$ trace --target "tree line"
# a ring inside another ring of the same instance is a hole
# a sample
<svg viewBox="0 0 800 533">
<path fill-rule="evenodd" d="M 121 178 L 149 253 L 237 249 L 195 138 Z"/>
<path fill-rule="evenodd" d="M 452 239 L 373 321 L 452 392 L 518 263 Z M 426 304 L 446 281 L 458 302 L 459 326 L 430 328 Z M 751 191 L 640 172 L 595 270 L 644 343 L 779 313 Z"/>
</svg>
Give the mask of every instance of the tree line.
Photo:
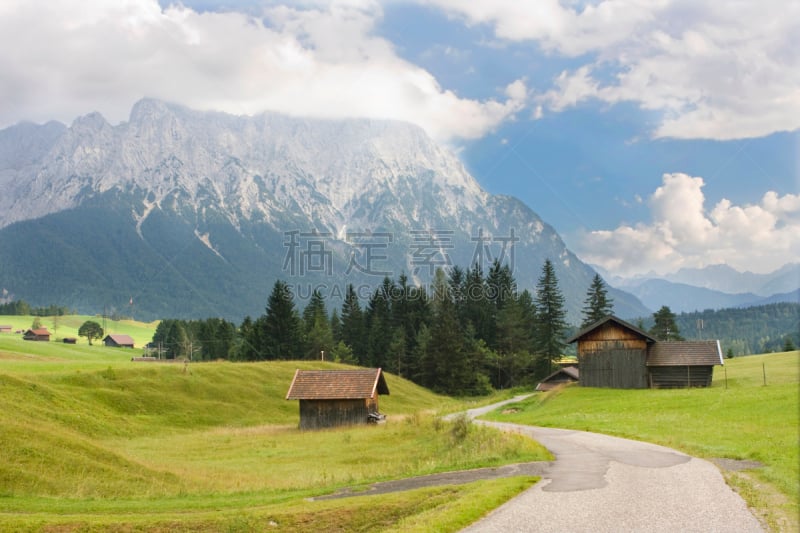
<svg viewBox="0 0 800 533">
<path fill-rule="evenodd" d="M 267 301 L 265 313 L 256 318 L 246 317 L 239 327 L 222 319 L 191 321 L 168 319 L 160 322 L 150 347 L 164 357 L 184 357 L 199 361 L 222 358 L 243 361 L 322 359 L 369 367 L 380 367 L 438 392 L 453 395 L 477 395 L 496 389 L 532 383 L 553 370 L 565 347 L 563 340 L 571 329 L 566 322 L 565 304 L 552 263 L 546 260 L 534 292 L 519 292 L 510 267 L 495 262 L 485 274 L 479 264 L 467 269 L 455 266 L 447 271 L 439 270 L 429 288 L 412 285 L 404 274 L 393 280 L 387 276 L 362 306 L 354 286 L 347 286 L 341 307 L 329 310 L 323 296 L 316 290 L 311 293 L 308 303 L 301 312 L 297 307 L 290 286 L 280 280 L 275 283 Z M 597 275 L 588 291 L 584 314 L 587 324 L 612 313 L 612 305 L 602 279 Z"/>
<path fill-rule="evenodd" d="M 23 300 L 14 300 L 0 304 L 0 315 L 26 316 L 27 315 L 43 317 L 52 316 L 63 316 L 76 313 L 67 307 L 59 306 L 53 304 L 46 306 L 35 307 Z"/>
</svg>

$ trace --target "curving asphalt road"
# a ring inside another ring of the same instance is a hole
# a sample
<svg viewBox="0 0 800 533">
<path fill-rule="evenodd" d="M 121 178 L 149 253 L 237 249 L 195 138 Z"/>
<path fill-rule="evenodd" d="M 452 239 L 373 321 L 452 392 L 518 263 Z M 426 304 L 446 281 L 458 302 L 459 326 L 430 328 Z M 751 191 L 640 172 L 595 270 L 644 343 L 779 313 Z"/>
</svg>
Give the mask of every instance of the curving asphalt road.
<svg viewBox="0 0 800 533">
<path fill-rule="evenodd" d="M 652 444 L 587 432 L 481 421 L 476 422 L 527 435 L 542 443 L 557 459 L 545 468 L 539 483 L 495 510 L 463 532 L 593 532 L 728 532 L 743 533 L 764 531 L 744 502 L 725 482 L 720 472 L 712 463 L 688 456 L 672 449 Z M 498 407 L 524 398 L 519 398 L 467 412 L 473 418 Z"/>
</svg>

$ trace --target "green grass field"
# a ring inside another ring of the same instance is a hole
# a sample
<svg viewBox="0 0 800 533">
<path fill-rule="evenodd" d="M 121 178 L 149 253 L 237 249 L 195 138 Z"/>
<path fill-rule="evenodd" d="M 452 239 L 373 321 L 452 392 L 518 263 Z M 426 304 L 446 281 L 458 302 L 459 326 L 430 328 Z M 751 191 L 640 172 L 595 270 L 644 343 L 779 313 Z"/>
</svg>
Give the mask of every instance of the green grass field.
<svg viewBox="0 0 800 533">
<path fill-rule="evenodd" d="M 759 461 L 764 467 L 739 473 L 726 473 L 729 483 L 737 488 L 750 505 L 777 531 L 798 531 L 800 453 L 798 428 L 800 352 L 794 352 L 726 359 L 724 368 L 715 368 L 713 387 L 704 389 L 653 390 L 616 390 L 571 386 L 549 393 L 535 396 L 515 406 L 516 412 L 492 413 L 491 419 L 526 424 L 587 430 L 662 444 L 701 458 L 726 458 Z"/>
<path fill-rule="evenodd" d="M 0 531 L 40 530 L 77 531 L 249 531 L 266 529 L 280 531 L 456 531 L 536 481 L 526 477 L 339 500 L 309 501 L 308 497 L 379 481 L 450 470 L 550 458 L 544 449 L 529 440 L 473 426 L 464 439 L 431 413 L 450 413 L 476 405 L 439 396 L 395 376 L 386 375 L 391 394 L 381 398 L 381 410 L 390 416 L 386 425 L 315 432 L 297 431 L 298 405 L 283 399 L 296 368 L 339 368 L 332 363 L 308 362 L 235 363 L 133 363 L 130 359 L 142 351 L 89 345 L 81 338 L 78 345 L 24 341 L 14 333 L 0 336 Z M 797 531 L 799 465 L 798 448 L 798 352 L 728 359 L 724 368 L 716 368 L 713 388 L 685 390 L 619 390 L 572 387 L 536 396 L 514 407 L 519 411 L 492 417 L 520 423 L 590 430 L 658 443 L 701 457 L 757 460 L 765 467 L 726 475 L 728 480 L 775 531 Z M 156 323 L 115 322 L 113 332 L 130 334 L 140 346 L 151 339 Z M 74 336 L 86 317 L 59 317 L 57 337 Z M 4 317 L 0 323 L 27 330 L 34 317 Z M 508 393 L 476 402 L 507 398 Z M 41 323 L 53 331 L 46 317 Z"/>
<path fill-rule="evenodd" d="M 92 320 L 103 326 L 103 320 L 101 316 L 78 315 L 67 315 L 55 317 L 38 317 L 42 326 L 48 329 L 51 333 L 51 341 L 60 341 L 67 336 L 77 338 L 79 344 L 88 344 L 86 339 L 78 336 L 78 330 L 85 321 Z M 144 323 L 131 320 L 121 320 L 117 321 L 106 318 L 105 322 L 106 326 L 104 334 L 127 334 L 135 340 L 135 349 L 140 352 L 142 347 L 152 340 L 152 337 L 158 322 Z M 36 317 L 29 315 L 22 316 L 12 315 L 0 315 L 0 325 L 12 325 L 12 331 L 20 330 L 25 331 L 31 327 Z M 20 335 L 12 334 L 0 334 L 0 338 L 7 336 Z"/>
<path fill-rule="evenodd" d="M 283 399 L 296 368 L 341 368 L 331 363 L 307 362 L 237 363 L 131 363 L 131 351 L 96 346 L 30 342 L 13 335 L 0 335 L 0 531 L 40 530 L 77 531 L 247 531 L 267 529 L 281 531 L 456 531 L 535 482 L 535 478 L 523 477 L 391 494 L 312 502 L 306 499 L 345 487 L 363 487 L 372 482 L 444 471 L 549 458 L 548 452 L 528 439 L 471 426 L 465 437 L 430 413 L 469 406 L 434 394 L 396 376 L 386 375 L 391 395 L 381 397 L 381 411 L 388 415 L 387 424 L 316 432 L 298 431 L 298 403 Z"/>
</svg>

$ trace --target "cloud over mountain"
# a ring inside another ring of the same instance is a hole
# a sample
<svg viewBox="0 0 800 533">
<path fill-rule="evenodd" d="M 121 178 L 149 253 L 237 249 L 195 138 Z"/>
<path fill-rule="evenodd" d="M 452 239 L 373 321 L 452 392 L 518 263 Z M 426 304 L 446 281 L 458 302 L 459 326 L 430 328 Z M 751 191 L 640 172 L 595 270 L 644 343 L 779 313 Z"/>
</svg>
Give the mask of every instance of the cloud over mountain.
<svg viewBox="0 0 800 533">
<path fill-rule="evenodd" d="M 701 177 L 693 177 L 680 173 L 664 174 L 662 184 L 648 200 L 652 218 L 651 222 L 633 225 L 622 225 L 613 230 L 590 231 L 584 235 L 577 253 L 585 260 L 624 276 L 649 272 L 666 273 L 685 267 L 700 267 L 723 263 L 743 271 L 767 272 L 777 269 L 790 260 L 800 248 L 800 195 L 790 194 L 780 196 L 773 191 L 766 192 L 759 203 L 750 205 L 736 205 L 724 198 L 708 211 L 705 207 L 704 182 Z"/>
<path fill-rule="evenodd" d="M 54 118 L 67 123 L 87 109 L 97 109 L 113 123 L 124 120 L 132 103 L 144 96 L 183 103 L 197 109 L 212 109 L 237 114 L 254 114 L 266 110 L 324 118 L 356 117 L 405 120 L 421 126 L 437 140 L 478 138 L 523 108 L 526 93 L 522 79 L 512 80 L 492 98 L 480 100 L 465 98 L 441 86 L 432 73 L 399 57 L 390 42 L 375 34 L 375 25 L 383 16 L 379 2 L 349 2 L 300 8 L 276 5 L 252 14 L 237 12 L 199 12 L 179 4 L 162 9 L 155 0 L 97 1 L 27 2 L 11 0 L 0 7 L 0 47 L 15 53 L 0 53 L 0 68 L 4 75 L 0 87 L 0 126 L 23 120 L 45 121 Z"/>
</svg>

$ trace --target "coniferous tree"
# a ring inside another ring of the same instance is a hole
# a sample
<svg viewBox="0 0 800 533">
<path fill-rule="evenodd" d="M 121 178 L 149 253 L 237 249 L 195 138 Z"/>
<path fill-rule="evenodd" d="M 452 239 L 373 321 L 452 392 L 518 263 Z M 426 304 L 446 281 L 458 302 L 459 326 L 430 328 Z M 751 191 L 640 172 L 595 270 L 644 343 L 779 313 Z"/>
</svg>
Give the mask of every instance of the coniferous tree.
<svg viewBox="0 0 800 533">
<path fill-rule="evenodd" d="M 413 370 L 413 381 L 427 388 L 432 388 L 436 381 L 437 372 L 436 367 L 436 363 L 429 349 L 431 337 L 431 332 L 427 324 L 423 323 L 418 331 L 414 351 L 414 359 L 416 366 Z"/>
<path fill-rule="evenodd" d="M 487 294 L 487 284 L 480 265 L 476 264 L 466 272 L 464 283 L 464 302 L 459 311 L 459 316 L 464 324 L 471 324 L 476 338 L 482 340 L 488 345 L 493 346 L 495 341 L 496 318 L 493 311 L 493 305 L 490 301 Z"/>
<path fill-rule="evenodd" d="M 347 288 L 341 312 L 341 340 L 351 349 L 356 361 L 362 364 L 366 361 L 367 353 L 366 353 L 365 330 L 364 318 L 357 294 L 353 285 L 349 284 Z"/>
<path fill-rule="evenodd" d="M 564 333 L 567 329 L 565 304 L 565 300 L 558 286 L 558 282 L 552 262 L 548 258 L 543 265 L 542 272 L 537 284 L 535 301 L 537 325 L 536 332 L 536 347 L 537 353 L 542 359 L 542 372 L 552 372 L 553 361 L 559 359 L 565 346 L 564 339 Z"/>
<path fill-rule="evenodd" d="M 525 350 L 532 354 L 535 352 L 536 320 L 536 307 L 533 297 L 529 291 L 525 289 L 520 294 L 517 300 L 517 304 L 519 305 L 522 323 L 527 333 L 528 344 L 525 346 Z"/>
<path fill-rule="evenodd" d="M 401 273 L 397 286 L 397 294 L 392 300 L 392 311 L 393 325 L 404 334 L 405 338 L 402 342 L 398 339 L 393 338 L 394 350 L 401 347 L 405 350 L 403 354 L 396 354 L 396 360 L 399 366 L 395 369 L 397 373 L 405 377 L 409 377 L 415 373 L 416 367 L 415 351 L 417 335 L 422 324 L 428 320 L 427 298 L 423 289 L 409 285 L 407 276 Z"/>
<path fill-rule="evenodd" d="M 319 291 L 315 289 L 308 304 L 304 310 L 303 317 L 303 324 L 305 336 L 305 359 L 319 359 L 323 358 L 326 351 L 331 358 L 330 352 L 334 347 L 334 341 L 332 329 L 328 317 L 324 299 Z"/>
<path fill-rule="evenodd" d="M 675 321 L 675 315 L 668 306 L 662 306 L 658 311 L 653 314 L 655 324 L 650 330 L 651 335 L 660 341 L 679 341 L 684 340 Z"/>
<path fill-rule="evenodd" d="M 608 292 L 603 280 L 600 275 L 596 273 L 587 292 L 587 294 L 582 311 L 584 316 L 581 328 L 586 327 L 604 318 L 613 314 L 613 299 L 608 298 Z"/>
<path fill-rule="evenodd" d="M 317 317 L 324 316 L 327 318 L 327 314 L 324 299 L 318 289 L 314 289 L 308 303 L 304 309 L 302 314 L 303 320 L 303 326 L 306 333 L 312 328 Z"/>
<path fill-rule="evenodd" d="M 269 360 L 290 359 L 300 359 L 302 345 L 301 338 L 300 320 L 295 309 L 293 296 L 288 286 L 280 280 L 274 284 L 273 289 L 269 297 L 261 333 L 261 341 L 265 358 Z"/>
<path fill-rule="evenodd" d="M 368 366 L 380 367 L 394 373 L 393 364 L 387 359 L 393 327 L 391 298 L 397 289 L 390 278 L 386 277 L 381 285 L 373 294 L 368 303 L 365 318 L 368 342 L 367 349 L 368 357 L 364 364 Z"/>
<path fill-rule="evenodd" d="M 433 313 L 430 334 L 427 344 L 427 351 L 433 367 L 435 376 L 430 387 L 439 392 L 452 395 L 464 392 L 464 384 L 469 381 L 470 363 L 464 351 L 464 332 L 461 330 L 450 287 L 442 270 L 438 268 L 434 278 Z"/>
<path fill-rule="evenodd" d="M 488 274 L 486 282 L 489 299 L 497 312 L 502 308 L 506 301 L 516 297 L 516 293 L 517 287 L 509 265 L 501 265 L 499 261 L 495 260 L 492 265 Z"/>
<path fill-rule="evenodd" d="M 334 341 L 337 343 L 341 341 L 341 322 L 338 311 L 335 307 L 331 313 L 330 323 L 331 331 Z"/>
<path fill-rule="evenodd" d="M 186 330 L 181 320 L 173 320 L 167 333 L 165 345 L 166 349 L 167 358 L 172 359 L 177 359 L 183 357 L 191 358 L 191 354 L 192 348 L 189 344 L 189 339 L 187 335 Z"/>
<path fill-rule="evenodd" d="M 259 336 L 260 330 L 249 315 L 244 318 L 242 323 L 239 328 L 238 343 L 235 349 L 235 359 L 242 361 L 250 361 L 259 360 L 258 349 L 260 345 Z"/>
<path fill-rule="evenodd" d="M 797 349 L 791 337 L 792 336 L 786 336 L 784 340 L 783 349 L 784 352 L 794 351 Z"/>
<path fill-rule="evenodd" d="M 465 271 L 457 265 L 450 268 L 448 272 L 448 285 L 451 298 L 456 308 L 458 309 L 462 308 L 466 297 L 464 292 L 466 277 Z"/>
</svg>

